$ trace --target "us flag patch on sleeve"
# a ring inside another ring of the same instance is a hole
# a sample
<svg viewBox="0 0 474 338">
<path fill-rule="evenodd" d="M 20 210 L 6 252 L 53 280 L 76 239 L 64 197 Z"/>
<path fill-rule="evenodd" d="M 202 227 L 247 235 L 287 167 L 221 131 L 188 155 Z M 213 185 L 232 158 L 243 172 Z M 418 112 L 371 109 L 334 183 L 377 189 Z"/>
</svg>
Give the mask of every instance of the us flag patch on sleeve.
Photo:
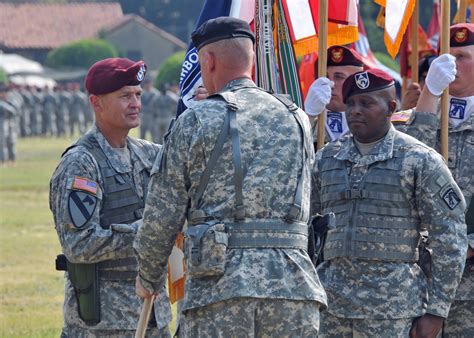
<svg viewBox="0 0 474 338">
<path fill-rule="evenodd" d="M 88 192 L 95 195 L 97 194 L 98 186 L 98 184 L 94 181 L 84 178 L 77 176 L 76 176 L 73 181 L 72 188 L 76 190 L 80 190 Z"/>
</svg>

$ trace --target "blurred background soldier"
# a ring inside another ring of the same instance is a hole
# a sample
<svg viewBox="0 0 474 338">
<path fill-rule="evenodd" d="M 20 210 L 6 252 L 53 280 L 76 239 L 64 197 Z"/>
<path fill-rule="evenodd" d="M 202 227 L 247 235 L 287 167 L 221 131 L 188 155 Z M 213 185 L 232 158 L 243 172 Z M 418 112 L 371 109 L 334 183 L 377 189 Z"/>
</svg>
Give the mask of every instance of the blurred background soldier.
<svg viewBox="0 0 474 338">
<path fill-rule="evenodd" d="M 43 102 L 43 95 L 41 87 L 31 87 L 31 92 L 33 99 L 33 103 L 30 117 L 31 131 L 32 136 L 37 136 L 41 135 L 42 116 Z"/>
<path fill-rule="evenodd" d="M 70 95 L 69 108 L 69 118 L 70 134 L 73 135 L 76 131 L 82 135 L 85 131 L 84 115 L 85 107 L 85 103 L 82 94 L 79 87 L 73 83 L 69 83 L 67 86 Z"/>
<path fill-rule="evenodd" d="M 8 152 L 7 143 L 8 131 L 9 127 L 8 124 L 8 120 L 13 113 L 14 107 L 7 102 L 8 87 L 5 83 L 0 83 L 0 163 L 4 163 L 4 162 L 8 161 Z"/>
<path fill-rule="evenodd" d="M 176 114 L 177 105 L 179 98 L 177 94 L 173 91 L 172 91 L 170 86 L 167 84 L 162 87 L 161 94 L 158 99 L 158 109 L 156 121 L 156 133 L 154 137 L 154 143 L 164 144 L 164 136 L 168 130 L 170 124 L 172 120 Z"/>
<path fill-rule="evenodd" d="M 42 113 L 42 135 L 47 136 L 57 136 L 57 130 L 56 117 L 58 114 L 58 100 L 58 96 L 56 92 L 54 92 L 53 88 L 45 88 Z"/>
<path fill-rule="evenodd" d="M 157 127 L 157 123 L 156 118 L 159 109 L 158 104 L 158 99 L 160 95 L 159 91 L 153 87 L 153 82 L 149 79 L 145 79 L 143 84 L 142 105 L 142 110 L 140 128 L 140 138 L 146 139 L 147 134 L 150 134 L 150 138 L 156 143 L 154 135 L 154 131 Z"/>
<path fill-rule="evenodd" d="M 20 121 L 20 136 L 27 137 L 31 135 L 31 125 L 30 120 L 33 102 L 33 98 L 31 94 L 29 86 L 22 86 L 19 91 L 22 96 L 24 104 L 23 107 L 23 112 L 22 117 Z"/>
<path fill-rule="evenodd" d="M 81 90 L 81 86 L 79 82 L 74 82 L 72 86 L 73 88 L 72 97 L 73 95 L 73 101 L 76 100 L 79 106 L 82 102 L 83 129 L 84 131 L 90 128 L 94 121 L 94 117 L 92 108 L 89 103 L 87 95 Z"/>
<path fill-rule="evenodd" d="M 23 136 L 25 132 L 26 128 L 26 114 L 27 114 L 25 101 L 21 92 L 20 86 L 10 83 L 8 97 L 8 101 L 15 107 L 18 112 L 16 122 L 17 131 L 17 135 Z"/>
<path fill-rule="evenodd" d="M 57 126 L 58 136 L 68 136 L 70 129 L 70 109 L 72 97 L 67 88 L 66 84 L 59 84 L 58 93 L 58 97 L 59 107 L 57 111 L 58 115 L 56 120 Z"/>
</svg>

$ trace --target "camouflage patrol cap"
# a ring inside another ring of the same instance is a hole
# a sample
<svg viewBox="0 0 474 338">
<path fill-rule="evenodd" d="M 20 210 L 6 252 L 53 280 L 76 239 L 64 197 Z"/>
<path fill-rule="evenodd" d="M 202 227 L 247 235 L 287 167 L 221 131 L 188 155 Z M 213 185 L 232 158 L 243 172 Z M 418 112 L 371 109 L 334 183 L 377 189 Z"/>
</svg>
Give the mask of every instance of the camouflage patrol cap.
<svg viewBox="0 0 474 338">
<path fill-rule="evenodd" d="M 241 37 L 250 38 L 254 44 L 255 42 L 255 37 L 250 28 L 249 24 L 245 21 L 237 18 L 229 17 L 216 17 L 218 18 L 211 19 L 203 23 L 198 29 L 193 32 L 191 37 L 195 47 L 199 50 L 206 45 L 221 40 Z"/>
<path fill-rule="evenodd" d="M 354 66 L 364 67 L 364 63 L 362 58 L 360 54 L 356 50 L 342 46 L 337 45 L 335 46 L 331 46 L 327 51 L 327 66 L 345 66 L 349 65 Z"/>
<path fill-rule="evenodd" d="M 461 24 L 457 24 L 450 27 L 450 47 L 460 47 L 474 45 L 474 23 L 462 23 Z"/>
<path fill-rule="evenodd" d="M 97 62 L 93 65 L 89 69 L 85 79 L 85 88 L 90 94 L 99 95 L 113 92 L 125 86 L 132 86 L 139 85 L 144 80 L 147 68 L 147 67 L 143 61 L 135 62 L 126 58 L 108 58 Z"/>
<path fill-rule="evenodd" d="M 379 69 L 368 69 L 370 70 L 355 73 L 350 76 L 344 81 L 342 89 L 343 102 L 346 103 L 346 100 L 351 96 L 375 91 L 383 89 L 394 86 L 394 81 L 392 77 L 385 72 Z"/>
</svg>

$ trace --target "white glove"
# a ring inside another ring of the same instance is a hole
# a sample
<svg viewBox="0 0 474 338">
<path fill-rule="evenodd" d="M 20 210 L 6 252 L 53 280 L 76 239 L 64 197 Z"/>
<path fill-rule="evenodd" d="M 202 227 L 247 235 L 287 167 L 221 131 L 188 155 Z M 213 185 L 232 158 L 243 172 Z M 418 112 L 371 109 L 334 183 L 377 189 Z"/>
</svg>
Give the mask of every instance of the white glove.
<svg viewBox="0 0 474 338">
<path fill-rule="evenodd" d="M 443 92 L 449 85 L 449 84 L 455 80 L 456 70 L 455 57 L 449 54 L 443 54 L 436 58 L 431 64 L 427 74 L 425 82 L 427 86 L 430 93 L 436 96 L 440 96 Z"/>
<path fill-rule="evenodd" d="M 305 111 L 308 115 L 312 116 L 316 116 L 320 114 L 325 109 L 326 105 L 330 102 L 331 98 L 331 89 L 335 84 L 326 77 L 318 77 L 311 85 L 308 91 L 307 96 L 304 103 Z"/>
</svg>

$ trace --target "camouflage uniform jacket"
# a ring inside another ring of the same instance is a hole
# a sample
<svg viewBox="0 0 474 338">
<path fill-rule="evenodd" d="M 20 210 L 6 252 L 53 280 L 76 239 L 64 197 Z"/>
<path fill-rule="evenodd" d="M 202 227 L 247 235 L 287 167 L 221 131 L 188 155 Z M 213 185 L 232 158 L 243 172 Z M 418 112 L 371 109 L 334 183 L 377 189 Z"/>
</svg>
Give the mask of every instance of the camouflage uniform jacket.
<svg viewBox="0 0 474 338">
<path fill-rule="evenodd" d="M 330 151 L 337 162 L 342 162 L 347 171 L 346 179 L 351 189 L 366 189 L 366 177 L 370 177 L 375 168 L 390 168 L 395 159 L 394 147 L 403 147 L 398 153 L 402 161 L 397 180 L 401 186 L 401 192 L 412 206 L 412 217 L 418 218 L 418 227 L 422 226 L 430 232 L 430 248 L 433 252 L 432 259 L 432 284 L 428 283 L 427 277 L 416 262 L 410 262 L 342 256 L 324 262 L 316 269 L 328 294 L 329 312 L 337 317 L 387 319 L 416 317 L 426 312 L 443 317 L 447 315 L 463 270 L 466 241 L 464 217 L 465 203 L 461 193 L 439 154 L 425 145 L 391 127 L 384 139 L 373 148 L 369 154 L 362 156 L 356 147 L 351 136 L 329 144 L 316 154 L 313 176 L 314 181 L 312 203 L 315 212 L 321 211 L 321 188 L 333 183 L 320 180 L 326 164 L 323 160 L 324 153 Z M 336 232 L 342 227 L 355 238 L 360 231 L 351 220 L 358 219 L 364 197 L 360 197 L 353 208 L 348 221 L 337 222 Z M 390 202 L 381 201 L 373 205 L 371 212 L 375 217 L 386 212 L 382 209 L 390 208 Z M 454 206 L 445 201 L 442 192 L 451 187 L 458 197 Z M 394 229 L 388 229 L 382 224 L 378 227 L 374 224 L 368 232 L 374 236 Z M 366 214 L 366 222 L 362 218 L 359 223 L 363 225 L 371 221 L 371 216 Z M 330 167 L 326 177 L 331 177 L 336 171 Z M 420 231 L 420 229 L 408 229 L 404 231 Z M 393 221 L 404 219 L 391 217 Z M 393 237 L 398 236 L 398 232 L 393 232 Z M 349 198 L 346 203 L 352 203 Z M 354 245 L 353 240 L 348 244 Z M 374 208 L 380 208 L 377 212 Z"/>
<path fill-rule="evenodd" d="M 474 112 L 471 112 L 470 117 L 455 128 L 449 124 L 448 135 L 448 166 L 456 182 L 459 186 L 465 198 L 468 208 L 472 202 L 472 198 L 474 191 Z M 396 128 L 412 136 L 439 151 L 440 147 L 439 115 L 431 113 L 415 111 L 406 125 Z M 472 261 L 467 265 L 460 285 L 456 295 L 456 299 L 463 300 L 474 300 L 474 294 L 472 291 L 474 287 L 474 269 Z M 469 233 L 468 238 L 469 246 L 474 250 L 474 233 Z"/>
<path fill-rule="evenodd" d="M 89 151 L 83 146 L 76 146 L 68 151 L 61 160 L 52 177 L 50 184 L 50 207 L 53 214 L 56 228 L 63 252 L 72 263 L 95 263 L 134 256 L 132 244 L 141 220 L 135 222 L 131 224 L 111 224 L 107 230 L 100 225 L 100 211 L 103 206 L 102 197 L 104 193 L 103 183 L 104 179 L 101 175 L 97 161 Z M 72 286 L 66 273 L 64 312 L 65 326 L 83 328 L 87 330 L 136 330 L 142 304 L 141 300 L 135 295 L 135 280 L 100 280 L 101 322 L 92 327 L 88 326 L 78 317 L 76 300 Z M 154 160 L 150 155 L 159 152 L 159 146 L 150 143 L 146 144 L 147 151 L 128 141 L 127 146 L 130 151 L 131 163 L 122 160 L 112 148 L 95 125 L 91 131 L 113 168 L 121 173 L 130 173 L 139 196 L 144 197 L 146 187 L 141 176 L 143 170 L 150 171 Z M 68 198 L 72 188 L 72 183 L 76 177 L 85 178 L 98 183 L 97 194 L 89 196 L 97 198 L 97 204 L 89 220 L 79 228 L 74 225 L 68 211 Z M 163 290 L 154 306 L 159 311 L 158 322 L 159 327 L 165 327 L 171 318 L 171 314 L 165 290 Z"/>
<path fill-rule="evenodd" d="M 200 102 L 179 117 L 167 138 L 163 152 L 154 165 L 142 226 L 139 231 L 134 245 L 139 257 L 140 276 L 145 287 L 151 291 L 164 283 L 166 272 L 166 263 L 176 237 L 183 228 L 189 209 L 196 206 L 195 194 L 200 179 L 222 126 L 227 109 L 226 103 L 218 98 L 211 98 Z M 303 118 L 305 131 L 303 135 L 294 117 L 280 101 L 259 89 L 249 79 L 237 79 L 228 83 L 223 91 L 234 91 L 240 108 L 237 112 L 237 120 L 242 156 L 242 165 L 246 170 L 243 183 L 244 204 L 246 211 L 246 220 L 269 219 L 283 220 L 289 211 L 294 198 L 297 182 L 302 171 L 303 137 L 311 144 L 309 122 L 302 111 L 298 109 L 297 114 Z M 246 297 L 315 301 L 325 306 L 326 296 L 307 252 L 299 249 L 234 249 L 227 249 L 225 273 L 222 277 L 201 279 L 187 277 L 183 310 L 198 307 L 233 298 Z M 202 199 L 202 208 L 210 217 L 226 222 L 233 222 L 234 196 L 234 168 L 232 162 L 231 141 L 227 139 Z M 310 179 L 305 179 L 304 190 L 300 219 L 306 223 L 309 217 L 310 195 Z M 310 163 L 315 156 L 311 146 Z M 310 166 L 305 174 L 310 175 Z"/>
</svg>

